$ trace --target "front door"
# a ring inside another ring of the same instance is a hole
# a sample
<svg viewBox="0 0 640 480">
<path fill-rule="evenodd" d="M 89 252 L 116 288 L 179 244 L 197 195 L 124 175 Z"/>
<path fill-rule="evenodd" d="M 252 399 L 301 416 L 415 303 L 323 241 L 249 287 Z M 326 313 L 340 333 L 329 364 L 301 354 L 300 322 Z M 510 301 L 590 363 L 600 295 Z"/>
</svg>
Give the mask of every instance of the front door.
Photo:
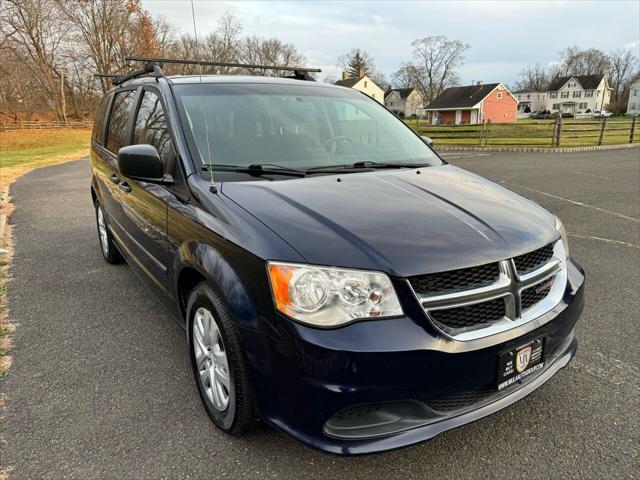
<svg viewBox="0 0 640 480">
<path fill-rule="evenodd" d="M 477 124 L 478 122 L 478 110 L 471 110 L 470 119 L 470 123 L 473 124 Z"/>
<path fill-rule="evenodd" d="M 122 223 L 125 231 L 124 238 L 137 266 L 144 274 L 151 288 L 160 294 L 160 298 L 170 298 L 167 231 L 167 218 L 168 200 L 172 195 L 164 186 L 136 180 L 120 175 L 123 189 L 121 194 L 122 216 Z M 175 166 L 176 156 L 171 137 L 168 129 L 160 96 L 156 91 L 145 87 L 141 94 L 137 111 L 133 122 L 131 144 L 151 144 L 157 149 L 163 162 L 165 173 L 173 172 Z"/>
<path fill-rule="evenodd" d="M 462 115 L 462 111 L 460 110 L 456 110 L 455 115 L 455 124 L 458 125 L 461 123 Z"/>
</svg>

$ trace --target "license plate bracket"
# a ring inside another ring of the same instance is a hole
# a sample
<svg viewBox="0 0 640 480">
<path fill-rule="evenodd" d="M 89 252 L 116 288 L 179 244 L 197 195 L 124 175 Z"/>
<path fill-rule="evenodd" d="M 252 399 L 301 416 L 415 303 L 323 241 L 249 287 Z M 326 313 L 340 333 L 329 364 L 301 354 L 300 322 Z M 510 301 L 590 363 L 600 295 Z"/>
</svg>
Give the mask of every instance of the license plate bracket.
<svg viewBox="0 0 640 480">
<path fill-rule="evenodd" d="M 540 337 L 532 340 L 506 352 L 499 355 L 498 363 L 497 390 L 499 391 L 522 380 L 528 376 L 544 368 L 544 358 L 543 354 L 544 346 L 544 337 Z"/>
</svg>

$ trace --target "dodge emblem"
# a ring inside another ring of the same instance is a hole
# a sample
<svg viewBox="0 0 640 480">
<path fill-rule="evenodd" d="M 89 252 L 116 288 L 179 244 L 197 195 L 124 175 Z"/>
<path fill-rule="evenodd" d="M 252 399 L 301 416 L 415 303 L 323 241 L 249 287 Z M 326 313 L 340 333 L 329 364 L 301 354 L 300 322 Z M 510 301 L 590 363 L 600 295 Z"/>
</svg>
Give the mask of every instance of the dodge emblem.
<svg viewBox="0 0 640 480">
<path fill-rule="evenodd" d="M 528 365 L 531 357 L 532 349 L 531 345 L 523 348 L 517 352 L 516 361 L 516 369 L 518 373 L 522 373 Z"/>
</svg>

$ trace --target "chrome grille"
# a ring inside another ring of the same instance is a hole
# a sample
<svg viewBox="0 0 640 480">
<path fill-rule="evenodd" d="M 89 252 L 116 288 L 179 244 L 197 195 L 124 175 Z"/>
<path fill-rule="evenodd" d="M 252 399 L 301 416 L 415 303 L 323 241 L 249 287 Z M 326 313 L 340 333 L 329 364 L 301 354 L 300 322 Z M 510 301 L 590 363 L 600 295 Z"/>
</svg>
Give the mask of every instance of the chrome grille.
<svg viewBox="0 0 640 480">
<path fill-rule="evenodd" d="M 513 258 L 518 274 L 523 275 L 531 272 L 539 268 L 550 260 L 553 255 L 554 245 L 550 244 L 546 246 L 529 253 Z"/>
<path fill-rule="evenodd" d="M 514 258 L 480 266 L 421 276 L 411 277 L 409 283 L 434 326 L 446 335 L 459 340 L 471 340 L 495 334 L 524 324 L 544 314 L 560 302 L 567 282 L 566 258 L 561 241 Z"/>
<path fill-rule="evenodd" d="M 419 294 L 432 294 L 447 291 L 460 291 L 490 285 L 497 280 L 500 272 L 498 263 L 493 263 L 480 266 L 437 273 L 411 277 L 410 276 L 409 281 L 415 292 Z"/>
</svg>

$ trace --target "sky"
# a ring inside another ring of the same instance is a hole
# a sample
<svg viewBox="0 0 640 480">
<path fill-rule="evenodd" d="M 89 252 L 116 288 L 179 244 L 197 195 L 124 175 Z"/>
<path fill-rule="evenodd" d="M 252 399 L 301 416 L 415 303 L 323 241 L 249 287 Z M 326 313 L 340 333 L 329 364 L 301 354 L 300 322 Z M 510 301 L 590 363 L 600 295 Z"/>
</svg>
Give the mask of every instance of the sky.
<svg viewBox="0 0 640 480">
<path fill-rule="evenodd" d="M 340 71 L 336 66 L 337 57 L 355 47 L 365 50 L 374 58 L 377 68 L 389 79 L 402 63 L 412 60 L 412 41 L 423 36 L 442 35 L 467 43 L 472 47 L 466 52 L 464 65 L 459 69 L 460 83 L 464 85 L 476 81 L 512 84 L 518 80 L 520 71 L 528 64 L 549 64 L 558 58 L 558 52 L 568 46 L 593 47 L 607 51 L 619 48 L 631 49 L 640 58 L 640 0 L 616 1 L 435 1 L 414 2 L 358 1 L 353 2 L 319 1 L 214 1 L 196 0 L 194 4 L 198 36 L 214 31 L 222 12 L 232 12 L 241 21 L 243 34 L 277 38 L 293 45 L 306 56 L 308 65 L 323 68 L 321 76 L 340 77 Z M 152 14 L 163 16 L 181 32 L 194 33 L 190 0 L 142 0 L 143 7 Z"/>
</svg>

